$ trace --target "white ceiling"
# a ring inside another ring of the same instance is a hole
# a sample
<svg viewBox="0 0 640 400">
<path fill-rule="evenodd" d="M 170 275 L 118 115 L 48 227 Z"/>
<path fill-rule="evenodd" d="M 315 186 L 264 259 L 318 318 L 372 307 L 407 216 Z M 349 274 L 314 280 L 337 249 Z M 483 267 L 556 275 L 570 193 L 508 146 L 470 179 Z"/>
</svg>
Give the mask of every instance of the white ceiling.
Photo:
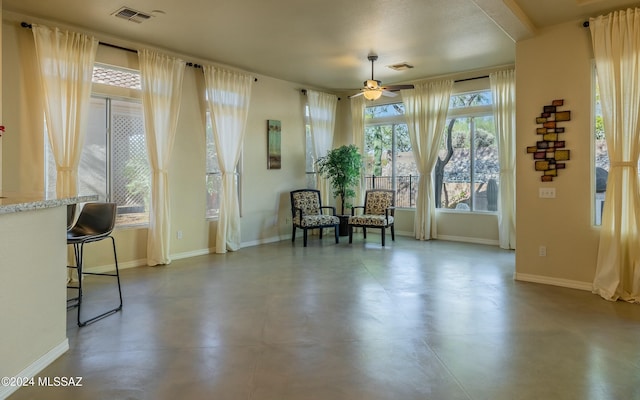
<svg viewBox="0 0 640 400">
<path fill-rule="evenodd" d="M 366 56 L 371 52 L 380 55 L 375 67 L 375 78 L 388 84 L 447 74 L 488 68 L 515 63 L 515 41 L 533 36 L 537 29 L 563 22 L 583 20 L 609 11 L 640 5 L 639 1 L 617 0 L 243 0 L 2 0 L 3 10 L 93 31 L 103 41 L 121 39 L 164 49 L 182 55 L 187 61 L 219 63 L 251 72 L 330 90 L 357 89 L 372 73 Z M 151 19 L 140 24 L 117 18 L 111 15 L 123 5 L 153 15 Z M 399 72 L 385 67 L 405 61 L 416 68 Z"/>
</svg>

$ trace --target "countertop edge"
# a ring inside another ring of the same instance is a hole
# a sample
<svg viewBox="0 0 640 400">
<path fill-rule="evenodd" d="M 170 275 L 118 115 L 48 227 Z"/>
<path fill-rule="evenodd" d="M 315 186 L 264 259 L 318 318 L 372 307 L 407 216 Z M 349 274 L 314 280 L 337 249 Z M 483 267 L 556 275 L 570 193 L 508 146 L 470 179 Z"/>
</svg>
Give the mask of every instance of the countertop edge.
<svg viewBox="0 0 640 400">
<path fill-rule="evenodd" d="M 40 199 L 16 196 L 17 197 L 10 196 L 0 199 L 0 214 L 6 214 L 50 208 L 92 201 L 96 201 L 99 197 L 96 195 L 88 195 L 86 196 L 77 196 L 58 199 Z"/>
</svg>

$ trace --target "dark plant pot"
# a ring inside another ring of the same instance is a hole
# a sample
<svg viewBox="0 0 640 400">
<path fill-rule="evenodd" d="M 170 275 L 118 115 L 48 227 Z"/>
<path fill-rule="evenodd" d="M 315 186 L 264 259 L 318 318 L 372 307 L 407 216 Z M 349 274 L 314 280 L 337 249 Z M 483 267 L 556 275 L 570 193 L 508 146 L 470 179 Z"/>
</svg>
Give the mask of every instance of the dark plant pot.
<svg viewBox="0 0 640 400">
<path fill-rule="evenodd" d="M 348 222 L 349 216 L 347 215 L 339 215 L 340 222 L 339 229 L 339 236 L 348 236 L 349 232 L 348 227 Z"/>
</svg>

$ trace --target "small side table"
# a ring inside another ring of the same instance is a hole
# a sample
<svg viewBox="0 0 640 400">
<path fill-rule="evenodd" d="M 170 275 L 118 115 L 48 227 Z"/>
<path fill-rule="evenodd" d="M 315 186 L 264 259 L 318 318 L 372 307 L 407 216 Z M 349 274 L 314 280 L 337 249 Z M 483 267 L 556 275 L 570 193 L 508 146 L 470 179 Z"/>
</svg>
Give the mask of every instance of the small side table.
<svg viewBox="0 0 640 400">
<path fill-rule="evenodd" d="M 349 215 L 338 215 L 339 219 L 340 219 L 339 232 L 339 236 L 348 236 L 349 233 L 348 226 Z"/>
</svg>

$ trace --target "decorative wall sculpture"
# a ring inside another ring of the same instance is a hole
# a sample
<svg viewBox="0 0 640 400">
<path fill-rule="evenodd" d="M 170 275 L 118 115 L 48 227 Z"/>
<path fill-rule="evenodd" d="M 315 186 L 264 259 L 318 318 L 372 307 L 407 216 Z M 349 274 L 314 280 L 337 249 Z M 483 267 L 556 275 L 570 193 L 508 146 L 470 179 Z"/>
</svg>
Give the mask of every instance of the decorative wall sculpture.
<svg viewBox="0 0 640 400">
<path fill-rule="evenodd" d="M 541 182 L 552 182 L 554 177 L 558 176 L 558 170 L 566 168 L 566 163 L 570 158 L 570 150 L 565 149 L 565 140 L 559 140 L 560 134 L 565 133 L 565 128 L 559 126 L 559 122 L 570 121 L 571 111 L 561 111 L 557 109 L 564 104 L 564 100 L 561 99 L 557 100 L 553 100 L 551 105 L 545 105 L 541 114 L 536 119 L 536 123 L 541 126 L 535 130 L 541 140 L 537 141 L 535 146 L 531 146 L 527 147 L 527 153 L 533 154 L 535 170 L 544 173 L 541 177 Z"/>
</svg>

